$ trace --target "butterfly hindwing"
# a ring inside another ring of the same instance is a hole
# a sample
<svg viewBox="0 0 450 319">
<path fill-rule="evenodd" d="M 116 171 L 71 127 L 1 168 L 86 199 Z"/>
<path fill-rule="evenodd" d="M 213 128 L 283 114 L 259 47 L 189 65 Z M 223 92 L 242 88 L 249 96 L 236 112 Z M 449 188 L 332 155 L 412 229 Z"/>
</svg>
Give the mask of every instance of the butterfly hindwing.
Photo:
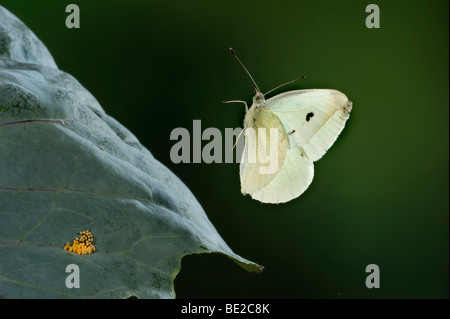
<svg viewBox="0 0 450 319">
<path fill-rule="evenodd" d="M 312 161 L 308 158 L 301 147 L 296 147 L 287 150 L 284 162 L 278 173 L 269 183 L 258 191 L 251 194 L 252 198 L 260 201 L 264 203 L 280 203 L 287 202 L 301 195 L 308 187 L 312 181 L 314 174 L 314 169 Z"/>
<path fill-rule="evenodd" d="M 287 150 L 289 149 L 289 139 L 280 120 L 274 113 L 269 110 L 261 108 L 254 111 L 254 115 L 245 130 L 245 144 L 240 166 L 241 192 L 244 194 L 252 194 L 260 190 L 268 184 L 278 173 L 284 162 Z M 276 129 L 276 134 L 272 129 Z M 276 158 L 272 157 L 276 154 Z M 275 147 L 272 150 L 271 146 Z"/>
</svg>

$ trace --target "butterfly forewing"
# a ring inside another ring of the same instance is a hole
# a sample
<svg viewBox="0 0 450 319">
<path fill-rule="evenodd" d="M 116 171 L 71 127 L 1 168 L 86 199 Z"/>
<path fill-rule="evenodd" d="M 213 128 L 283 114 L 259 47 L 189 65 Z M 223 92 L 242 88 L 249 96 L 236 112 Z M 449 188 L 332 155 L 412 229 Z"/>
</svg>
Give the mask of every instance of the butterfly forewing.
<svg viewBox="0 0 450 319">
<path fill-rule="evenodd" d="M 302 90 L 292 91 L 280 94 L 266 101 L 265 107 L 277 115 L 285 128 L 286 132 L 293 132 L 289 135 L 290 145 L 291 149 L 301 145 L 312 162 L 320 159 L 334 142 L 344 127 L 347 119 L 351 110 L 351 103 L 348 99 L 345 94 L 335 90 L 319 89 L 313 89 L 309 90 Z"/>
</svg>

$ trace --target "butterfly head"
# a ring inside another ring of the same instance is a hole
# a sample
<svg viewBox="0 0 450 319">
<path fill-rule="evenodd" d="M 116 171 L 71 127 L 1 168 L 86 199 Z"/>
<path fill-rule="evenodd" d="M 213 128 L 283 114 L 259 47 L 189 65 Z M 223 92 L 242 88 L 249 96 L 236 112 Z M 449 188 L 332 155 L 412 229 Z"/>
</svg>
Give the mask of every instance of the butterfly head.
<svg viewBox="0 0 450 319">
<path fill-rule="evenodd" d="M 252 106 L 258 107 L 260 105 L 264 102 L 265 102 L 264 94 L 262 94 L 256 87 L 253 91 L 253 93 L 256 95 L 253 98 L 253 104 Z"/>
</svg>

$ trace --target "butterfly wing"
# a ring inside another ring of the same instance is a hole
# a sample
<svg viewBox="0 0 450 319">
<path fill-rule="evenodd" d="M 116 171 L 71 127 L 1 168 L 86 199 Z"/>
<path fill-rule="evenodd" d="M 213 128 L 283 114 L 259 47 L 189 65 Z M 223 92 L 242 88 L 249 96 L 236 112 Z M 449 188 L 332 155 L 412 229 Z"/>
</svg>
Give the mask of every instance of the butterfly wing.
<svg viewBox="0 0 450 319">
<path fill-rule="evenodd" d="M 313 162 L 308 158 L 301 147 L 296 147 L 287 150 L 283 165 L 269 183 L 257 191 L 251 193 L 251 197 L 264 203 L 280 203 L 287 202 L 301 195 L 309 186 L 312 181 L 314 174 Z"/>
<path fill-rule="evenodd" d="M 264 107 L 270 110 L 279 118 L 288 134 L 291 148 L 301 146 L 304 150 L 306 154 L 312 161 L 316 161 L 322 157 L 335 141 L 343 129 L 351 111 L 352 107 L 352 102 L 348 100 L 346 95 L 336 90 L 324 89 L 311 89 L 309 90 L 299 90 L 283 93 L 271 98 L 266 101 Z"/>
<path fill-rule="evenodd" d="M 289 148 L 289 139 L 279 118 L 272 112 L 266 109 L 256 109 L 245 130 L 245 144 L 240 165 L 241 192 L 244 194 L 253 194 L 269 184 L 272 179 L 277 175 L 279 170 L 283 165 L 285 159 L 286 153 Z M 275 134 L 271 129 L 277 129 Z M 276 155 L 275 160 L 272 155 Z"/>
</svg>

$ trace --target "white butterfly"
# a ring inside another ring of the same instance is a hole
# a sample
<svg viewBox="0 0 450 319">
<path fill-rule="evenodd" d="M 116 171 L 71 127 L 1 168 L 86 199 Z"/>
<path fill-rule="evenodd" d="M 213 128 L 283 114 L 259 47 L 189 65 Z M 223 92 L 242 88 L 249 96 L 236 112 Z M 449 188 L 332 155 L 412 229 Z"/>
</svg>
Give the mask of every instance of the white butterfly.
<svg viewBox="0 0 450 319">
<path fill-rule="evenodd" d="M 336 90 L 328 89 L 313 89 L 289 91 L 275 96 L 266 100 L 251 76 L 233 50 L 230 49 L 252 80 L 255 85 L 256 94 L 253 98 L 253 103 L 249 110 L 244 101 L 227 101 L 245 103 L 247 111 L 244 120 L 244 130 L 253 129 L 256 139 L 250 139 L 246 135 L 244 150 L 240 166 L 241 193 L 250 194 L 252 198 L 265 203 L 283 203 L 298 197 L 309 187 L 314 175 L 314 168 L 313 163 L 322 157 L 335 141 L 343 129 L 352 108 L 352 103 L 346 95 Z M 265 154 L 270 154 L 270 145 L 276 145 L 277 166 L 272 173 L 261 173 L 261 168 L 267 166 L 267 161 L 261 159 L 253 153 L 258 152 Z M 278 134 L 268 134 L 271 128 L 278 129 Z M 258 128 L 266 128 L 265 132 L 261 132 Z M 258 158 L 255 162 L 248 158 Z M 257 147 L 252 147 L 252 140 Z"/>
</svg>

